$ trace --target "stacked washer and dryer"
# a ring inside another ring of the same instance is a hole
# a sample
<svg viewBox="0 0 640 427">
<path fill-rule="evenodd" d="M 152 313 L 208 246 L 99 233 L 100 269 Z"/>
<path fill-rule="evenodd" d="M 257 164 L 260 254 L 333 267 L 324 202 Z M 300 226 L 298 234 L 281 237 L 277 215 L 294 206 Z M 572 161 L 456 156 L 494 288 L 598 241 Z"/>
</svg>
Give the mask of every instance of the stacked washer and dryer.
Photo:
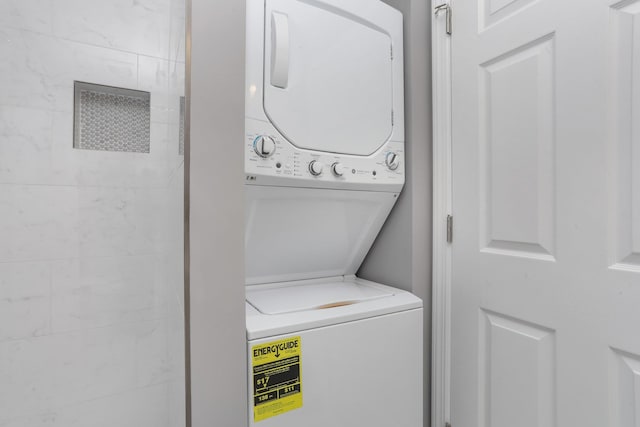
<svg viewBox="0 0 640 427">
<path fill-rule="evenodd" d="M 422 427 L 423 312 L 421 300 L 407 292 L 354 276 L 395 203 L 404 184 L 403 46 L 401 13 L 377 0 L 247 0 L 247 70 L 245 162 L 246 196 L 245 221 L 249 407 L 249 424 L 267 427 Z M 401 253 L 389 253 L 391 259 L 409 255 Z"/>
</svg>

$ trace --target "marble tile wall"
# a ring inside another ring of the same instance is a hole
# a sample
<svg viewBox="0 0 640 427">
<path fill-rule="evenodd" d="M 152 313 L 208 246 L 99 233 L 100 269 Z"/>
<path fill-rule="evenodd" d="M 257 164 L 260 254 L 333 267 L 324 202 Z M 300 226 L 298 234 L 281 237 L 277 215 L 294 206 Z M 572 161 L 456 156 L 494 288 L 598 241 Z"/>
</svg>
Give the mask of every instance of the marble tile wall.
<svg viewBox="0 0 640 427">
<path fill-rule="evenodd" d="M 0 5 L 0 129 L 0 427 L 135 427 L 180 427 L 184 425 L 183 222 L 183 157 L 178 154 L 180 97 L 184 95 L 184 0 L 1 0 Z M 142 90 L 151 92 L 151 152 L 147 154 L 73 150 L 73 80 Z"/>
</svg>

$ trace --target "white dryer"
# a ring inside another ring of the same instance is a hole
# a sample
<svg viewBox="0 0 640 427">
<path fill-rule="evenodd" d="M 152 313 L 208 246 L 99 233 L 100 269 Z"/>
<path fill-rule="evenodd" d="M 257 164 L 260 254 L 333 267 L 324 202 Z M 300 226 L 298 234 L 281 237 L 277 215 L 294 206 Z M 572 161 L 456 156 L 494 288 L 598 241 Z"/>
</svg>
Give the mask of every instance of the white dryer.
<svg viewBox="0 0 640 427">
<path fill-rule="evenodd" d="M 247 61 L 245 166 L 246 192 L 245 225 L 249 404 L 249 424 L 267 427 L 356 427 L 422 427 L 422 353 L 422 300 L 407 292 L 354 276 L 395 203 L 404 184 L 403 67 L 402 14 L 377 0 L 247 0 Z M 408 254 L 388 254 L 399 258 Z"/>
</svg>

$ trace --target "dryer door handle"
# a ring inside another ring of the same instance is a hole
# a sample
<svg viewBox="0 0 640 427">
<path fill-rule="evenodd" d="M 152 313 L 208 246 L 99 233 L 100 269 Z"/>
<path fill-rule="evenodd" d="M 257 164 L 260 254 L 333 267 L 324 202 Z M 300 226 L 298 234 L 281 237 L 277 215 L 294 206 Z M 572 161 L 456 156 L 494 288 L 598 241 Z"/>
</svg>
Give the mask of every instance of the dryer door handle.
<svg viewBox="0 0 640 427">
<path fill-rule="evenodd" d="M 271 85 L 284 89 L 288 86 L 289 62 L 289 33 L 288 16 L 279 12 L 272 12 L 271 35 Z"/>
</svg>

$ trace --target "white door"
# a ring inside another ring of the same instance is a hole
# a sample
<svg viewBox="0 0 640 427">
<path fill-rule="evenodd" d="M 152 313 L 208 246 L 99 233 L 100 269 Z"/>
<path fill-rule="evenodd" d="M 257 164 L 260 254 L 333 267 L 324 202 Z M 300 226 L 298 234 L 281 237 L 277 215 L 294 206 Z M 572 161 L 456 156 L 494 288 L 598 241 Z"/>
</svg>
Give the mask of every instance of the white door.
<svg viewBox="0 0 640 427">
<path fill-rule="evenodd" d="M 453 427 L 640 427 L 640 0 L 618 2 L 602 0 L 460 0 L 453 3 L 452 67 L 453 137 L 453 204 L 454 226 L 452 287 L 451 414 Z"/>
</svg>

